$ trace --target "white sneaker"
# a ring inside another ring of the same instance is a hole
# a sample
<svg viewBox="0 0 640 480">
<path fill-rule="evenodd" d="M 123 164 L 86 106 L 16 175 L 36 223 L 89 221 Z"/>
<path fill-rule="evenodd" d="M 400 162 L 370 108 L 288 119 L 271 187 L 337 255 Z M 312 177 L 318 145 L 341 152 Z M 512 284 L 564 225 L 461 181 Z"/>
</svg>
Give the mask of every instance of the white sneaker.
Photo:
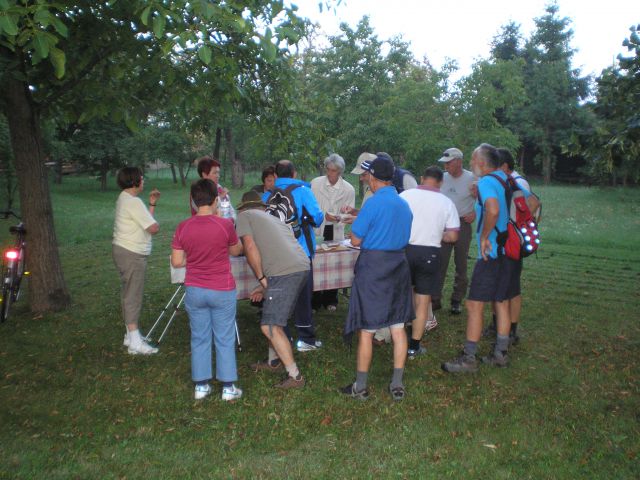
<svg viewBox="0 0 640 480">
<path fill-rule="evenodd" d="M 426 332 L 434 329 L 438 326 L 438 323 L 435 315 L 434 315 L 429 319 L 428 319 L 425 325 Z"/>
<path fill-rule="evenodd" d="M 327 308 L 328 311 L 331 312 L 335 312 L 337 310 L 337 306 L 335 305 L 328 305 Z"/>
<path fill-rule="evenodd" d="M 234 385 L 230 387 L 223 387 L 221 398 L 225 401 L 231 401 L 239 399 L 242 397 L 242 390 Z"/>
<path fill-rule="evenodd" d="M 134 355 L 140 354 L 141 355 L 149 355 L 158 353 L 158 348 L 153 347 L 144 341 L 141 341 L 137 344 L 130 344 L 128 348 L 128 353 Z"/>
<path fill-rule="evenodd" d="M 296 343 L 296 349 L 300 352 L 314 351 L 317 350 L 322 347 L 322 342 L 318 340 L 316 340 L 314 344 L 310 344 L 302 340 L 298 340 Z"/>
<path fill-rule="evenodd" d="M 195 387 L 194 396 L 195 400 L 199 400 L 203 399 L 212 393 L 212 389 L 210 385 L 208 384 L 204 384 L 206 385 L 196 385 Z"/>
</svg>

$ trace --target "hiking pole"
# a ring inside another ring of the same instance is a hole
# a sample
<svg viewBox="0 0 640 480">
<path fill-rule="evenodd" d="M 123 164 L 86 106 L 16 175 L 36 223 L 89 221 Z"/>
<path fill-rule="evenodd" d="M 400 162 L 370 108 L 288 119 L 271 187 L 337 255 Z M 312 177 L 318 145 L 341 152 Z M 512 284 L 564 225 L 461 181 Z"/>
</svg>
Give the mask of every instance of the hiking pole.
<svg viewBox="0 0 640 480">
<path fill-rule="evenodd" d="M 158 340 L 157 344 L 159 345 L 164 337 L 171 324 L 177 313 L 180 307 L 183 302 L 186 295 L 186 290 L 185 292 L 180 299 L 173 312 L 159 339 Z"/>
<path fill-rule="evenodd" d="M 153 325 L 145 337 L 146 342 L 150 340 L 153 332 L 165 314 L 167 310 L 174 300 L 179 293 L 183 286 L 183 284 L 180 284 L 174 293 L 169 301 L 166 305 Z M 174 309 L 174 316 L 184 296 L 184 294 L 178 305 Z"/>
<path fill-rule="evenodd" d="M 240 337 L 238 326 L 237 319 L 234 319 L 236 336 L 237 340 L 237 347 L 239 352 L 243 351 L 242 350 L 242 347 Z"/>
</svg>

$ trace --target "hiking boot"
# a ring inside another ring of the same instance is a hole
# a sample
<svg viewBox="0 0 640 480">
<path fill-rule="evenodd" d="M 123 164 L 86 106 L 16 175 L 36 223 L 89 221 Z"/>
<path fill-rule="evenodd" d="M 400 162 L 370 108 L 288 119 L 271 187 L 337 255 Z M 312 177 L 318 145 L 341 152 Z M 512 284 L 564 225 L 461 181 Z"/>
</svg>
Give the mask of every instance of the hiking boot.
<svg viewBox="0 0 640 480">
<path fill-rule="evenodd" d="M 212 389 L 210 385 L 208 384 L 204 384 L 202 385 L 196 385 L 195 387 L 194 396 L 195 400 L 199 400 L 203 399 L 212 393 Z"/>
<path fill-rule="evenodd" d="M 356 390 L 356 382 L 347 385 L 339 389 L 339 392 L 343 394 L 362 401 L 369 399 L 369 392 L 367 388 L 359 391 Z"/>
<path fill-rule="evenodd" d="M 221 399 L 224 401 L 233 401 L 242 398 L 242 390 L 234 385 L 229 386 L 231 387 L 223 387 L 222 392 Z"/>
<path fill-rule="evenodd" d="M 273 386 L 276 388 L 285 389 L 294 389 L 301 388 L 305 386 L 305 378 L 300 374 L 295 378 L 288 376 L 279 383 Z"/>
<path fill-rule="evenodd" d="M 283 370 L 284 366 L 282 362 L 278 357 L 271 362 L 267 359 L 254 363 L 250 365 L 251 370 L 255 372 L 264 371 L 268 371 L 275 372 Z"/>
<path fill-rule="evenodd" d="M 451 306 L 450 313 L 454 315 L 458 315 L 462 313 L 462 311 L 461 302 L 452 300 L 451 302 Z"/>
<path fill-rule="evenodd" d="M 392 388 L 391 389 L 391 385 L 389 385 L 389 391 L 393 400 L 396 401 L 400 401 L 404 399 L 406 395 L 406 392 L 403 386 L 400 386 Z"/>
<path fill-rule="evenodd" d="M 493 350 L 488 356 L 482 357 L 482 363 L 500 367 L 506 367 L 509 362 L 508 356 L 506 351 L 502 352 Z"/>
<path fill-rule="evenodd" d="M 450 361 L 441 364 L 441 368 L 445 371 L 451 373 L 473 373 L 477 371 L 478 367 L 478 362 L 475 355 L 468 355 L 463 352 L 460 356 Z"/>
<path fill-rule="evenodd" d="M 514 346 L 519 344 L 520 338 L 516 333 L 511 332 L 509 336 L 509 346 Z"/>
<path fill-rule="evenodd" d="M 493 338 L 495 339 L 497 334 L 496 325 L 492 323 L 492 324 L 483 329 L 482 333 L 482 337 L 489 338 Z"/>
<path fill-rule="evenodd" d="M 302 340 L 298 340 L 296 343 L 296 348 L 298 352 L 302 352 L 313 351 L 317 350 L 322 347 L 322 342 L 316 339 L 314 343 L 308 343 Z"/>
<path fill-rule="evenodd" d="M 438 323 L 435 315 L 434 315 L 426 321 L 425 326 L 425 331 L 430 331 L 434 329 L 438 326 Z"/>
<path fill-rule="evenodd" d="M 421 345 L 420 345 L 418 349 L 417 350 L 409 349 L 408 348 L 407 357 L 411 360 L 415 359 L 416 357 L 427 353 L 427 349 Z"/>
</svg>

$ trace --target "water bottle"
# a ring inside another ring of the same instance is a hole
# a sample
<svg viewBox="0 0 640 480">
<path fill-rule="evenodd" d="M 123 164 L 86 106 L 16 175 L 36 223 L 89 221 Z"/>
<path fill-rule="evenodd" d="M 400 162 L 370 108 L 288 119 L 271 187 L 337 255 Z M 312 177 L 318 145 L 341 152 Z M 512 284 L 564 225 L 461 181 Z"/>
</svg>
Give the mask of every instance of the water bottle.
<svg viewBox="0 0 640 480">
<path fill-rule="evenodd" d="M 228 195 L 226 195 L 220 199 L 219 207 L 220 211 L 220 216 L 223 218 L 230 218 L 232 217 L 231 212 L 231 205 L 230 200 Z"/>
</svg>

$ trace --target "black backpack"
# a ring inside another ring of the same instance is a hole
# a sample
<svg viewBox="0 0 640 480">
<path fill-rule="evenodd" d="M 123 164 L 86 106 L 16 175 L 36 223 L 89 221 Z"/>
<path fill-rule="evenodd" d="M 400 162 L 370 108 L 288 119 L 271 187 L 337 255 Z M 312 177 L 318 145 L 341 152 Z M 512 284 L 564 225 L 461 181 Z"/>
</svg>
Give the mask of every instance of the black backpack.
<svg viewBox="0 0 640 480">
<path fill-rule="evenodd" d="M 311 224 L 310 217 L 303 205 L 303 219 L 299 218 L 295 201 L 291 192 L 302 185 L 299 184 L 292 184 L 284 189 L 278 187 L 274 187 L 269 196 L 266 202 L 267 203 L 266 212 L 274 216 L 291 228 L 297 240 L 303 233 L 309 252 L 313 253 L 313 245 L 311 237 L 312 233 L 310 226 Z"/>
<path fill-rule="evenodd" d="M 267 200 L 266 212 L 276 217 L 284 223 L 290 226 L 297 240 L 302 233 L 301 227 L 294 198 L 293 199 L 292 191 L 301 185 L 296 184 L 292 184 L 283 189 L 282 188 L 274 187 Z"/>
<path fill-rule="evenodd" d="M 396 166 L 393 177 L 393 184 L 399 194 L 403 192 L 404 190 L 403 184 L 403 180 L 405 175 L 409 175 L 415 179 L 415 177 L 407 170 Z"/>
</svg>

